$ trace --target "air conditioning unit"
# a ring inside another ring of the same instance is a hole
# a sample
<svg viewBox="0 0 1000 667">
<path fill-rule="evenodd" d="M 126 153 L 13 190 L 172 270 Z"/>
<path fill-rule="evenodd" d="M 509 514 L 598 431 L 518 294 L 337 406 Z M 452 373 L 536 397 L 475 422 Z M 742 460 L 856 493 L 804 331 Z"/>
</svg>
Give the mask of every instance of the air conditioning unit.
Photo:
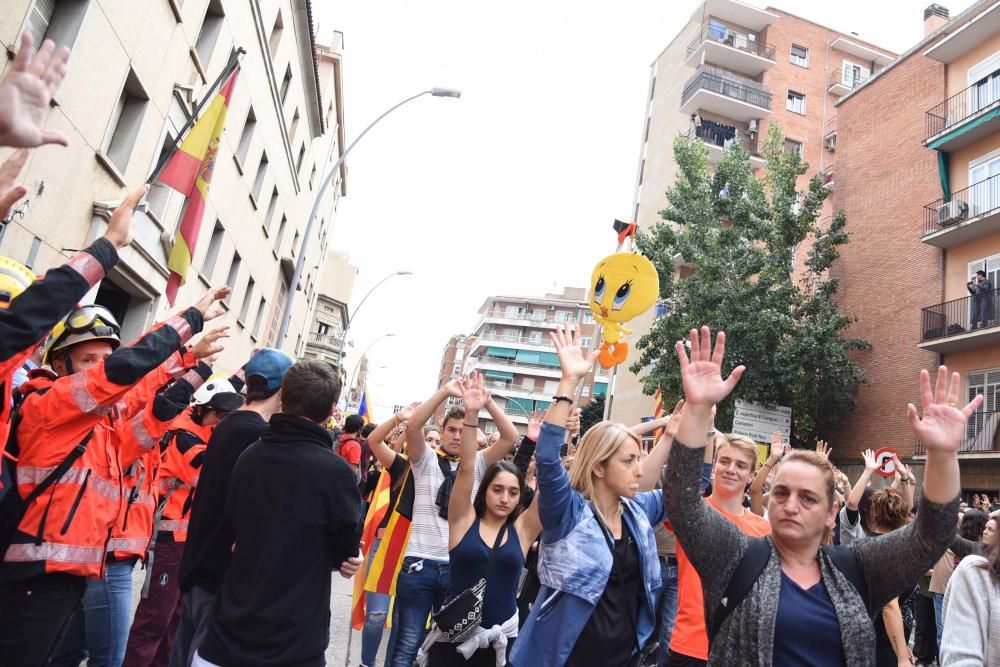
<svg viewBox="0 0 1000 667">
<path fill-rule="evenodd" d="M 748 124 L 747 130 L 747 134 L 753 135 L 758 132 L 758 119 L 751 119 Z"/>
<path fill-rule="evenodd" d="M 835 151 L 836 147 L 837 139 L 837 135 L 835 133 L 828 135 L 825 139 L 825 148 L 830 151 Z"/>
<path fill-rule="evenodd" d="M 946 203 L 939 208 L 937 212 L 937 220 L 939 225 L 946 226 L 956 223 L 968 217 L 968 203 L 958 200 L 953 201 Z"/>
</svg>

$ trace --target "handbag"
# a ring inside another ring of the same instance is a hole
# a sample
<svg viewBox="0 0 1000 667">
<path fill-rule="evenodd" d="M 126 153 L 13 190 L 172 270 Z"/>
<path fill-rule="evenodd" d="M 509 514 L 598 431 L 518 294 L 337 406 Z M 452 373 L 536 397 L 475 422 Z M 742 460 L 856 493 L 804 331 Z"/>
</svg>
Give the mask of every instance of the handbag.
<svg viewBox="0 0 1000 667">
<path fill-rule="evenodd" d="M 487 580 L 491 572 L 495 556 L 504 535 L 509 529 L 506 523 L 498 533 L 491 551 L 484 575 L 475 585 L 465 590 L 441 607 L 432 617 L 435 624 L 443 636 L 443 640 L 449 642 L 462 642 L 480 625 L 483 613 L 483 605 Z M 478 523 L 474 526 L 478 531 Z"/>
</svg>

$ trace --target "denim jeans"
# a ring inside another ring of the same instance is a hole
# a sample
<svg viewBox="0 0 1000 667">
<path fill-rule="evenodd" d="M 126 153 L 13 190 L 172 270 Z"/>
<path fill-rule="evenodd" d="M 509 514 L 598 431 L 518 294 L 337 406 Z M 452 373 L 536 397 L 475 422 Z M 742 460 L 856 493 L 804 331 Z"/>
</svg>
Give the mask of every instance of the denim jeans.
<svg viewBox="0 0 1000 667">
<path fill-rule="evenodd" d="M 426 635 L 428 617 L 432 610 L 440 608 L 444 601 L 450 581 L 448 562 L 434 561 L 408 556 L 403 561 L 397 581 L 394 620 L 395 643 L 392 649 L 392 658 L 391 667 L 411 667 L 416 657 L 417 652 Z"/>
<path fill-rule="evenodd" d="M 933 598 L 936 626 L 936 640 L 938 652 L 940 655 L 940 647 L 943 630 L 943 604 L 944 594 L 938 593 L 933 593 Z"/>
<path fill-rule="evenodd" d="M 104 579 L 88 579 L 81 607 L 73 616 L 63 640 L 51 659 L 50 665 L 57 667 L 77 667 L 83 660 L 87 660 L 88 667 L 119 667 L 123 661 L 131 620 L 132 578 L 134 560 L 107 563 Z"/>
<path fill-rule="evenodd" d="M 676 616 L 678 600 L 678 568 L 676 564 L 668 565 L 665 558 L 661 558 L 661 579 L 663 586 L 657 612 L 659 650 L 658 667 L 663 667 L 669 652 L 669 645 Z"/>
<path fill-rule="evenodd" d="M 365 595 L 366 603 L 366 612 L 365 621 L 362 631 L 362 641 L 361 662 L 364 667 L 374 667 L 391 603 L 391 596 L 367 591 Z M 380 544 L 380 538 L 376 538 L 369 554 L 368 567 L 370 568 Z M 385 664 L 391 664 L 391 645 L 385 659 Z"/>
</svg>

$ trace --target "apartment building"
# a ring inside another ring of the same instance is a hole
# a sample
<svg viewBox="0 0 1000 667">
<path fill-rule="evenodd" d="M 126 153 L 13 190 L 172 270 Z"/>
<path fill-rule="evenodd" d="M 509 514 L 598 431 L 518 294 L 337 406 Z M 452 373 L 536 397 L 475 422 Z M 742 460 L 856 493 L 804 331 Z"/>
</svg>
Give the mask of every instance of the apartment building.
<svg viewBox="0 0 1000 667">
<path fill-rule="evenodd" d="M 587 289 L 567 287 L 560 294 L 547 294 L 542 297 L 518 296 L 490 296 L 479 309 L 479 319 L 470 338 L 466 340 L 464 371 L 476 370 L 483 373 L 494 399 L 523 433 L 532 411 L 547 409 L 556 392 L 561 374 L 558 358 L 548 334 L 559 324 L 573 324 L 577 326 L 584 346 L 589 347 L 593 342 L 595 324 L 588 303 Z M 607 394 L 609 379 L 607 370 L 598 367 L 584 385 L 580 404 L 585 406 L 594 396 Z M 484 431 L 491 432 L 496 428 L 486 411 L 480 411 L 479 422 Z M 452 367 L 452 372 L 460 372 L 457 361 Z"/>
<path fill-rule="evenodd" d="M 348 382 L 347 373 L 352 367 L 346 358 L 354 346 L 344 339 L 349 326 L 348 309 L 358 268 L 350 263 L 347 255 L 340 252 L 330 251 L 321 267 L 321 278 L 309 311 L 309 323 L 306 334 L 303 338 L 298 357 L 323 360 L 340 368 L 343 382 Z"/>
<path fill-rule="evenodd" d="M 468 359 L 467 351 L 473 337 L 464 335 L 456 335 L 451 337 L 443 350 L 437 385 L 439 387 L 453 379 L 462 377 L 467 371 L 465 367 Z M 453 406 L 461 404 L 461 399 L 450 397 L 435 410 L 433 421 L 436 424 L 442 424 L 445 413 Z"/>
<path fill-rule="evenodd" d="M 735 0 L 706 0 L 697 7 L 686 24 L 650 66 L 650 81 L 633 205 L 633 220 L 644 230 L 660 220 L 658 212 L 666 207 L 665 192 L 678 174 L 673 155 L 673 139 L 680 134 L 701 140 L 708 150 L 710 163 L 717 163 L 730 143 L 740 141 L 751 155 L 751 164 L 760 174 L 765 162 L 760 156 L 770 123 L 779 125 L 785 138 L 785 149 L 799 152 L 810 167 L 799 183 L 801 190 L 815 173 L 822 173 L 826 186 L 836 190 L 838 127 L 835 102 L 893 62 L 896 54 L 848 33 L 842 33 L 774 7 L 763 9 Z M 628 369 L 639 358 L 634 346 L 626 362 L 618 367 L 612 394 L 611 419 L 634 424 L 653 413 L 652 398 L 642 393 L 641 377 Z M 635 340 L 648 330 L 656 313 L 651 311 L 631 322 Z M 834 208 L 827 202 L 820 219 L 831 216 Z M 799 262 L 803 261 L 808 248 L 800 248 Z"/>
<path fill-rule="evenodd" d="M 310 0 L 251 0 L 239 4 L 217 0 L 165 0 L 109 3 L 92 0 L 6 0 L 0 16 L 0 67 L 5 72 L 20 33 L 30 31 L 38 45 L 45 37 L 73 50 L 69 71 L 45 124 L 69 136 L 69 148 L 45 147 L 34 151 L 21 177 L 30 194 L 3 225 L 0 251 L 40 273 L 56 265 L 103 233 L 109 215 L 126 191 L 147 179 L 237 48 L 246 49 L 217 158 L 211 188 L 187 283 L 179 292 L 177 307 L 192 303 L 211 285 L 228 284 L 233 290 L 223 322 L 231 328 L 219 369 L 237 369 L 257 346 L 274 345 L 289 289 L 297 290 L 291 333 L 283 346 L 290 352 L 299 351 L 308 308 L 315 294 L 317 272 L 330 235 L 337 202 L 345 190 L 343 167 L 327 195 L 311 239 L 302 238 L 321 177 L 341 154 L 343 143 L 341 33 L 326 36 L 329 45 L 317 44 Z M 187 200 L 156 182 L 148 195 L 149 212 L 138 212 L 135 242 L 122 253 L 122 262 L 87 299 L 107 306 L 120 320 L 126 340 L 134 338 L 169 311 L 164 294 L 168 274 L 166 263 Z M 298 285 L 291 286 L 292 269 L 305 247 L 307 269 Z"/>
<path fill-rule="evenodd" d="M 858 319 L 855 334 L 873 341 L 873 351 L 858 358 L 871 383 L 860 390 L 858 410 L 851 416 L 836 444 L 844 455 L 859 456 L 861 450 L 874 444 L 891 446 L 905 456 L 923 457 L 925 450 L 913 437 L 905 418 L 906 401 L 919 404 L 917 380 L 919 370 L 944 363 L 962 375 L 962 401 L 984 393 L 986 403 L 970 420 L 960 453 L 964 490 L 996 493 L 1000 486 L 1000 453 L 996 438 L 1000 409 L 1000 301 L 997 290 L 1000 271 L 1000 2 L 983 0 L 950 21 L 946 8 L 934 4 L 925 9 L 925 37 L 880 75 L 837 103 L 841 140 L 838 150 L 845 178 L 838 181 L 833 203 L 847 212 L 853 237 L 834 269 L 842 279 L 841 308 Z M 976 272 L 986 271 L 990 290 L 976 285 Z"/>
</svg>

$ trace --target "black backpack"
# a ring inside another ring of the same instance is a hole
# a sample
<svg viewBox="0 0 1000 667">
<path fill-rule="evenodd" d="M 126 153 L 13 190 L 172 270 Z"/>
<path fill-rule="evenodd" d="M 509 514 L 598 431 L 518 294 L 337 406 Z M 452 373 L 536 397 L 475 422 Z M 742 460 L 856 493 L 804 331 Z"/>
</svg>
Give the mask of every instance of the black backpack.
<svg viewBox="0 0 1000 667">
<path fill-rule="evenodd" d="M 750 538 L 748 547 L 729 581 L 721 601 L 710 619 L 710 623 L 707 627 L 710 644 L 726 619 L 746 596 L 767 565 L 771 552 L 770 542 L 765 538 Z M 873 615 L 867 584 L 859 564 L 853 552 L 847 546 L 832 546 L 824 545 L 820 548 L 829 558 L 832 563 L 854 587 L 862 598 L 869 616 Z"/>
<path fill-rule="evenodd" d="M 32 491 L 27 497 L 22 499 L 17 490 L 17 467 L 15 459 L 19 454 L 16 434 L 21 418 L 19 410 L 24 398 L 17 390 L 12 392 L 13 404 L 9 417 L 10 427 L 6 449 L 6 455 L 0 457 L 0 561 L 12 541 L 28 506 L 66 473 L 86 450 L 87 445 L 94 433 L 93 428 L 67 455 Z M 41 544 L 44 521 L 36 538 L 36 544 Z"/>
</svg>

